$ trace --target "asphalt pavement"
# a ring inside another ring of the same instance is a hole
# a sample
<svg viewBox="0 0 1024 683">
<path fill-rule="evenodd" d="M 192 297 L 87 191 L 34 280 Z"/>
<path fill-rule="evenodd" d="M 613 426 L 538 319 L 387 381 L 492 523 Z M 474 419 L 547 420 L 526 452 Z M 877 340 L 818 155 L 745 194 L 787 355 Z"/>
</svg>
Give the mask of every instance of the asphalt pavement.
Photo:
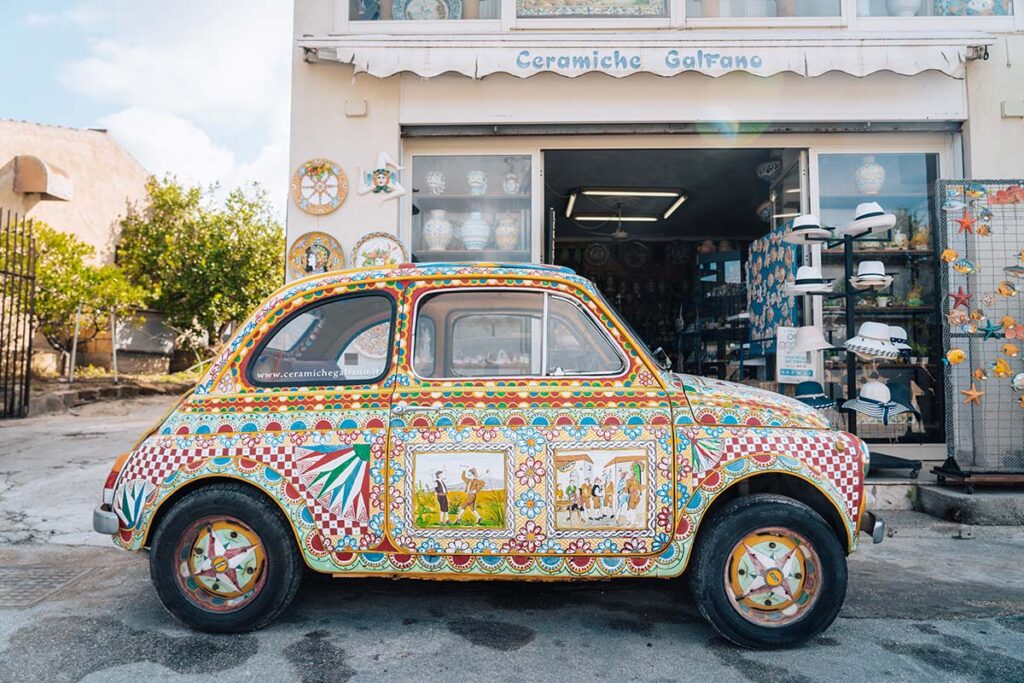
<svg viewBox="0 0 1024 683">
<path fill-rule="evenodd" d="M 913 512 L 886 515 L 894 535 L 877 547 L 865 542 L 851 559 L 848 602 L 833 627 L 808 645 L 791 651 L 763 653 L 738 649 L 717 636 L 698 616 L 683 581 L 646 580 L 588 583 L 443 582 L 335 579 L 308 574 L 294 606 L 273 626 L 251 635 L 215 636 L 189 631 L 164 612 L 149 582 L 147 558 L 115 549 L 108 539 L 91 532 L 91 513 L 112 460 L 166 409 L 171 399 L 162 397 L 87 406 L 73 414 L 0 422 L 0 681 L 263 681 L 336 681 L 359 680 L 474 681 L 698 680 L 804 683 L 814 681 L 1024 681 L 1024 532 L 1014 527 L 972 527 L 936 521 Z"/>
</svg>

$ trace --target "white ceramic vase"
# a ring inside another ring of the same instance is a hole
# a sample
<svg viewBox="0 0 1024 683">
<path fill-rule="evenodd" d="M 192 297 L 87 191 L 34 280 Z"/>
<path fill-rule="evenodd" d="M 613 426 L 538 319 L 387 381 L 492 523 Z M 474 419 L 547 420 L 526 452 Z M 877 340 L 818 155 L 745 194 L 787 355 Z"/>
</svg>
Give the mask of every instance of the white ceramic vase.
<svg viewBox="0 0 1024 683">
<path fill-rule="evenodd" d="M 898 16 L 903 17 L 916 16 L 920 10 L 921 4 L 921 0 L 887 0 L 886 4 L 887 10 L 890 16 Z"/>
<path fill-rule="evenodd" d="M 871 195 L 877 194 L 881 191 L 886 177 L 886 173 L 884 167 L 877 163 L 874 156 L 865 156 L 862 165 L 855 170 L 854 177 L 855 187 L 860 194 Z"/>
<path fill-rule="evenodd" d="M 519 242 L 520 230 L 519 220 L 512 214 L 504 214 L 499 220 L 495 226 L 494 237 L 495 243 L 498 248 L 504 250 L 512 250 L 516 248 Z"/>
<path fill-rule="evenodd" d="M 467 172 L 466 179 L 467 184 L 472 195 L 482 195 L 486 193 L 488 180 L 486 172 L 479 170 L 471 170 Z"/>
<path fill-rule="evenodd" d="M 424 241 L 426 242 L 428 251 L 438 251 L 446 249 L 453 235 L 453 227 L 450 221 L 446 217 L 446 211 L 441 209 L 433 209 L 429 211 L 429 217 L 424 223 L 422 229 Z"/>
<path fill-rule="evenodd" d="M 472 211 L 468 219 L 462 224 L 460 233 L 463 244 L 466 249 L 475 251 L 485 249 L 490 241 L 491 235 L 491 226 L 483 219 L 481 211 Z"/>
</svg>

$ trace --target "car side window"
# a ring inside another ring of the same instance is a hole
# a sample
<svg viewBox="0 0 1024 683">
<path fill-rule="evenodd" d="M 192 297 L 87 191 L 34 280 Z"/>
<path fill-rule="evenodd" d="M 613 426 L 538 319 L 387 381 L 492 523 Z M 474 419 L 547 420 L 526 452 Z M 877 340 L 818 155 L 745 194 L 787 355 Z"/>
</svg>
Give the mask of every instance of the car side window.
<svg viewBox="0 0 1024 683">
<path fill-rule="evenodd" d="M 249 379 L 255 386 L 325 386 L 374 383 L 386 374 L 391 349 L 395 307 L 392 298 L 383 294 L 360 294 L 331 300 L 305 308 L 287 318 L 270 333 L 254 354 L 248 368 Z"/>
<path fill-rule="evenodd" d="M 615 374 L 624 370 L 625 362 L 613 343 L 590 314 L 568 299 L 542 292 L 501 290 L 440 292 L 426 296 L 417 309 L 417 333 L 413 351 L 413 368 L 423 378 L 470 377 L 565 376 L 587 374 Z M 420 335 L 424 320 L 430 320 L 431 335 Z"/>
</svg>

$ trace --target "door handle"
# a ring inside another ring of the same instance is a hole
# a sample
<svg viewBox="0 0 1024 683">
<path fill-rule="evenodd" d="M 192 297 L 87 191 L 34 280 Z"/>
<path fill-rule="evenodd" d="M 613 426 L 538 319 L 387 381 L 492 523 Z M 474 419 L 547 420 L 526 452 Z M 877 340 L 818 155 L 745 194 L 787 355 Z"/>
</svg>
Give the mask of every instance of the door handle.
<svg viewBox="0 0 1024 683">
<path fill-rule="evenodd" d="M 393 403 L 391 409 L 394 414 L 402 414 L 408 412 L 427 411 L 435 409 L 431 406 L 415 405 L 410 405 L 403 403 Z"/>
</svg>

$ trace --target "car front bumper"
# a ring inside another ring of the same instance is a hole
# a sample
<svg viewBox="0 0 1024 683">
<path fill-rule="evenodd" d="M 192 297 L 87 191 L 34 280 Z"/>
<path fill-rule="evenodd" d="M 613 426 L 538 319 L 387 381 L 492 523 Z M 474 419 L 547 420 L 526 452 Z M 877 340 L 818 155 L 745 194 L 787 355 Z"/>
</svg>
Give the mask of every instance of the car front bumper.
<svg viewBox="0 0 1024 683">
<path fill-rule="evenodd" d="M 865 510 L 862 514 L 860 528 L 862 533 L 868 534 L 871 537 L 874 544 L 882 543 L 886 535 L 886 526 L 884 520 L 879 517 L 873 512 Z"/>
<path fill-rule="evenodd" d="M 96 532 L 106 535 L 113 535 L 118 533 L 120 525 L 118 516 L 110 509 L 109 504 L 102 504 L 94 509 L 93 514 L 93 527 Z"/>
</svg>

